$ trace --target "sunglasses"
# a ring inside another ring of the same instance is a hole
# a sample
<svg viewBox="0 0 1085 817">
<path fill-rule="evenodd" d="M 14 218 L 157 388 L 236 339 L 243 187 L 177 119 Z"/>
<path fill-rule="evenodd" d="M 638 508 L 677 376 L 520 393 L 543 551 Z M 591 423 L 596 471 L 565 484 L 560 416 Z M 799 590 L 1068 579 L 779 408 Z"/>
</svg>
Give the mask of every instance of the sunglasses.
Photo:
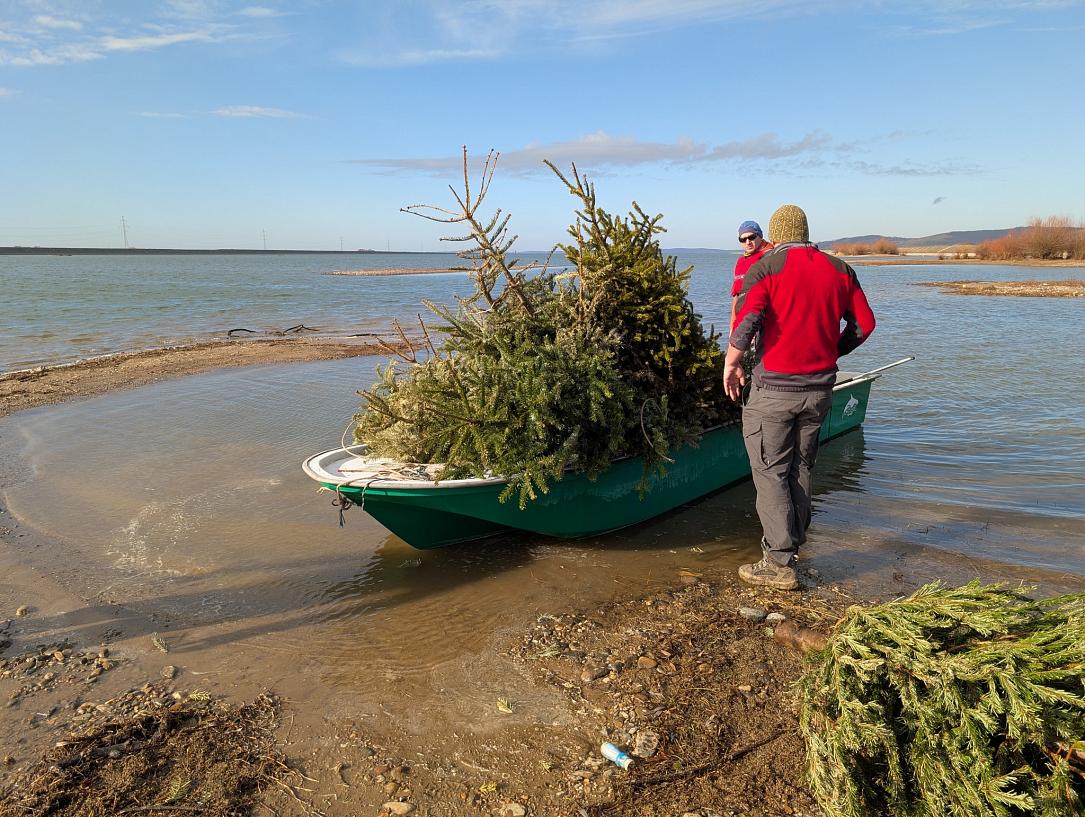
<svg viewBox="0 0 1085 817">
<path fill-rule="evenodd" d="M 744 243 L 757 240 L 760 236 L 753 234 L 747 234 L 749 235 L 739 237 L 740 243 Z"/>
</svg>

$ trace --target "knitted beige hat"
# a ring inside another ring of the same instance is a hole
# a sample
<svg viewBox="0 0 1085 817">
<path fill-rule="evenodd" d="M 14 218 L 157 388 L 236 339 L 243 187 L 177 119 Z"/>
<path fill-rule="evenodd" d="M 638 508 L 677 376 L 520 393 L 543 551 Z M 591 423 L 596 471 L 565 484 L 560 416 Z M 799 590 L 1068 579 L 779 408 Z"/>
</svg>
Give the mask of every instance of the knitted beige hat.
<svg viewBox="0 0 1085 817">
<path fill-rule="evenodd" d="M 809 229 L 806 215 L 802 209 L 795 205 L 785 204 L 778 208 L 771 217 L 768 224 L 768 239 L 776 245 L 794 242 L 809 242 Z"/>
</svg>

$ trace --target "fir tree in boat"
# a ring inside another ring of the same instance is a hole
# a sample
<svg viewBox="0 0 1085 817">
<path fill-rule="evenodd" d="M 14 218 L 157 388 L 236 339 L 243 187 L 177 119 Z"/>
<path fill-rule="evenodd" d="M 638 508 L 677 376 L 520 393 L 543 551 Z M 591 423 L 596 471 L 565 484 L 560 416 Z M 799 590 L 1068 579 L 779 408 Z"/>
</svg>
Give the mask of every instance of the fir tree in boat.
<svg viewBox="0 0 1085 817">
<path fill-rule="evenodd" d="M 341 509 L 356 504 L 412 546 L 426 549 L 477 539 L 514 529 L 567 538 L 589 536 L 641 522 L 750 476 L 737 407 L 725 397 L 721 384 L 723 356 L 716 335 L 705 331 L 686 294 L 691 268 L 681 269 L 660 250 L 661 216 L 649 216 L 634 202 L 627 217 L 615 217 L 598 206 L 594 186 L 573 167 L 569 176 L 547 163 L 578 203 L 568 239 L 545 264 L 521 264 L 513 255 L 508 215 L 499 210 L 485 221 L 479 212 L 496 169 L 496 154 L 486 157 L 477 190 L 472 190 L 465 150 L 462 192 L 453 189 L 457 210 L 418 205 L 405 211 L 464 229 L 472 248 L 462 253 L 476 290 L 453 307 L 425 303 L 441 323 L 432 327 L 420 318 L 416 339 L 397 324 L 399 344 L 386 346 L 392 361 L 379 367 L 376 384 L 359 393 L 365 403 L 354 419 L 354 444 L 314 455 L 302 465 L 307 475 L 334 492 Z M 822 438 L 833 438 L 862 424 L 875 372 L 840 376 Z"/>
</svg>

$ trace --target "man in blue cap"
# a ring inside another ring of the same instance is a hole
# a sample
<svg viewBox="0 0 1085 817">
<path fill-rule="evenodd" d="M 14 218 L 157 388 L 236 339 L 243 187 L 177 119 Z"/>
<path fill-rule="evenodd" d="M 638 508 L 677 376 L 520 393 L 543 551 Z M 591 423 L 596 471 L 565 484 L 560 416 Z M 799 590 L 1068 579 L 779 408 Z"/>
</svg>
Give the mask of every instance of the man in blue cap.
<svg viewBox="0 0 1085 817">
<path fill-rule="evenodd" d="M 737 260 L 734 271 L 734 277 L 731 290 L 732 304 L 729 326 L 729 331 L 733 329 L 736 313 L 738 296 L 742 289 L 745 274 L 766 252 L 772 249 L 774 245 L 764 239 L 763 232 L 759 224 L 752 220 L 746 220 L 740 225 L 738 231 L 738 238 L 744 254 Z"/>
</svg>

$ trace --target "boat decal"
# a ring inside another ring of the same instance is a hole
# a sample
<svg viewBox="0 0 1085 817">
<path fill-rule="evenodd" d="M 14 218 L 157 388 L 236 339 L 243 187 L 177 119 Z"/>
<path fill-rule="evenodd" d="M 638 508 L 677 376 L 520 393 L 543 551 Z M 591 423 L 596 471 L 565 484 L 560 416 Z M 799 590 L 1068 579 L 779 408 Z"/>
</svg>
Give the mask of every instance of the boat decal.
<svg viewBox="0 0 1085 817">
<path fill-rule="evenodd" d="M 842 413 L 842 417 L 848 417 L 855 413 L 860 404 L 858 399 L 852 394 L 844 407 Z"/>
</svg>

